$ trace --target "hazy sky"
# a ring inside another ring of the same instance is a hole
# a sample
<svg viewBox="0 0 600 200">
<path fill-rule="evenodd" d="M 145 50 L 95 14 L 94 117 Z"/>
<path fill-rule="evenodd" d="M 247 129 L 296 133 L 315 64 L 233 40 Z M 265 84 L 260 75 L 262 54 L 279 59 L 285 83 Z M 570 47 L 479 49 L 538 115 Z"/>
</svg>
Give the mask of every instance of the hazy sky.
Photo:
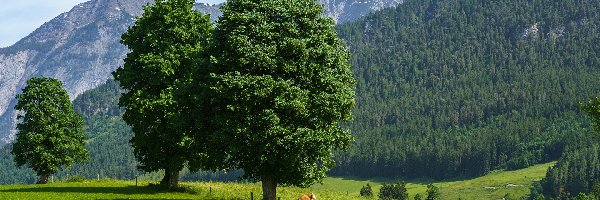
<svg viewBox="0 0 600 200">
<path fill-rule="evenodd" d="M 15 43 L 20 39 L 26 36 L 40 26 L 45 22 L 49 21 L 60 14 L 68 11 L 73 7 L 80 3 L 88 1 L 89 0 L 0 0 L 0 48 L 9 46 Z M 221 3 L 225 0 L 197 0 L 197 2 L 213 4 Z"/>
</svg>

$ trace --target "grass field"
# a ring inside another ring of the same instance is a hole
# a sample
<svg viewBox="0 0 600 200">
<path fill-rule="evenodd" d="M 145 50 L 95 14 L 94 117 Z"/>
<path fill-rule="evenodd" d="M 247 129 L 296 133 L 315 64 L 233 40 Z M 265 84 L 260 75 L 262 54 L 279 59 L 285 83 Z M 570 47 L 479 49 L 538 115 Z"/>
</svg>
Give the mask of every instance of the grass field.
<svg viewBox="0 0 600 200">
<path fill-rule="evenodd" d="M 183 192 L 175 192 L 159 191 L 146 186 L 150 182 L 140 182 L 139 186 L 135 186 L 135 181 L 99 180 L 101 181 L 89 181 L 78 183 L 67 183 L 61 182 L 44 185 L 0 185 L 0 199 L 250 199 L 250 194 L 254 193 L 254 199 L 259 199 L 258 197 L 261 192 L 260 184 L 223 183 L 215 182 L 189 182 L 181 183 L 187 190 Z M 515 197 L 526 196 L 533 181 L 538 181 L 545 176 L 547 168 L 556 163 L 552 162 L 533 166 L 525 169 L 514 171 L 501 171 L 492 173 L 482 177 L 466 180 L 439 182 L 433 183 L 440 189 L 444 199 L 501 199 L 507 192 Z M 278 189 L 278 196 L 285 200 L 296 199 L 302 193 L 315 193 L 320 200 L 342 200 L 359 198 L 359 189 L 368 183 L 373 186 L 373 191 L 377 194 L 382 184 L 403 181 L 384 179 L 364 180 L 352 178 L 326 178 L 322 184 L 317 184 L 310 188 L 283 187 Z M 417 193 L 425 194 L 427 181 L 406 181 L 410 199 Z"/>
</svg>

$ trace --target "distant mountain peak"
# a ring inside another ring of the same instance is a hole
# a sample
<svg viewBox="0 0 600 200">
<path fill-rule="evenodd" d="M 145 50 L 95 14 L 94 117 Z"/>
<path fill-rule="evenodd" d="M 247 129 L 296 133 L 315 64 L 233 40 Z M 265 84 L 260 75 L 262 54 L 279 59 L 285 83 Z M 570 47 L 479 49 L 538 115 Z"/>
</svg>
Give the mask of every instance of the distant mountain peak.
<svg viewBox="0 0 600 200">
<path fill-rule="evenodd" d="M 405 0 L 319 0 L 324 6 L 325 12 L 339 24 L 354 21 L 374 11 L 377 11 L 385 8 L 397 6 Z"/>
</svg>

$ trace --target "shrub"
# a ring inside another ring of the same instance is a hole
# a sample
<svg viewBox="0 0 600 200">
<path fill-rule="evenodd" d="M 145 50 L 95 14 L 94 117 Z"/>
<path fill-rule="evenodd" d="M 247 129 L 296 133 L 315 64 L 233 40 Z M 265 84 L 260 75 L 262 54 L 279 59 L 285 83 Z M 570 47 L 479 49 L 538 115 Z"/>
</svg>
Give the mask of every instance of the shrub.
<svg viewBox="0 0 600 200">
<path fill-rule="evenodd" d="M 421 194 L 419 193 L 418 193 L 414 196 L 414 200 L 422 200 L 423 198 Z"/>
<path fill-rule="evenodd" d="M 427 200 L 437 200 L 441 199 L 441 194 L 438 187 L 434 186 L 433 184 L 429 184 L 428 186 L 427 184 Z"/>
<path fill-rule="evenodd" d="M 83 176 L 74 176 L 67 178 L 66 182 L 83 182 L 87 179 Z"/>
<path fill-rule="evenodd" d="M 367 185 L 362 187 L 360 191 L 360 195 L 364 197 L 372 197 L 373 195 L 372 187 L 368 184 Z"/>
<path fill-rule="evenodd" d="M 406 184 L 393 184 L 387 185 L 389 184 L 384 184 L 380 190 L 379 199 L 382 200 L 406 200 L 408 199 L 408 195 L 406 187 Z"/>
</svg>

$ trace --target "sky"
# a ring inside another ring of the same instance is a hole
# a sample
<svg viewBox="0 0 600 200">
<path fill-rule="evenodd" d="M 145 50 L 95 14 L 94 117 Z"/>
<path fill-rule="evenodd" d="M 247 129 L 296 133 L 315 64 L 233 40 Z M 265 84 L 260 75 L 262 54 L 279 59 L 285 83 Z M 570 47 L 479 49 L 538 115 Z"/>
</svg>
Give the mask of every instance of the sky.
<svg viewBox="0 0 600 200">
<path fill-rule="evenodd" d="M 9 46 L 15 43 L 22 38 L 23 38 L 48 21 L 61 14 L 68 11 L 75 6 L 80 3 L 88 1 L 89 0 L 0 0 L 0 48 Z M 222 3 L 225 0 L 198 0 L 195 2 L 214 4 Z"/>
</svg>

